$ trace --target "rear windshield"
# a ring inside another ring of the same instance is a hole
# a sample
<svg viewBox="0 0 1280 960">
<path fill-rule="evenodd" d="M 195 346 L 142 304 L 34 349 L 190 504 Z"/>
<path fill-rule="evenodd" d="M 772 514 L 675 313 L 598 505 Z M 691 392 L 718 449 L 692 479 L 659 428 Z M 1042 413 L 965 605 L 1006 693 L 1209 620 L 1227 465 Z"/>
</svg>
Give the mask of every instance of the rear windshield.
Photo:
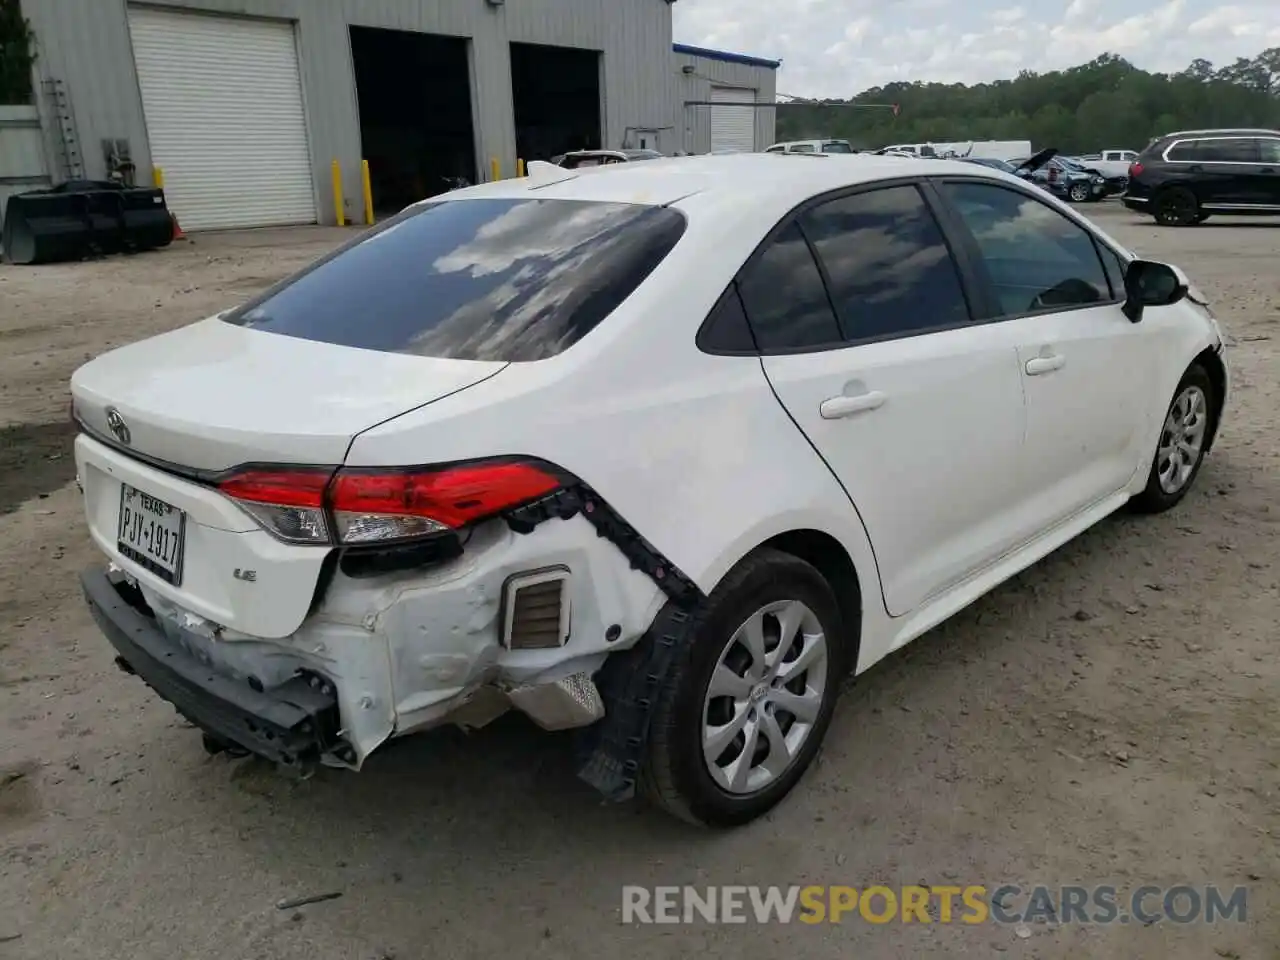
<svg viewBox="0 0 1280 960">
<path fill-rule="evenodd" d="M 529 361 L 555 356 L 582 338 L 626 300 L 675 246 L 685 229 L 685 219 L 673 209 L 633 204 L 545 199 L 504 198 L 453 200 L 408 209 L 223 317 L 225 322 L 303 339 L 365 349 L 447 359 Z"/>
</svg>

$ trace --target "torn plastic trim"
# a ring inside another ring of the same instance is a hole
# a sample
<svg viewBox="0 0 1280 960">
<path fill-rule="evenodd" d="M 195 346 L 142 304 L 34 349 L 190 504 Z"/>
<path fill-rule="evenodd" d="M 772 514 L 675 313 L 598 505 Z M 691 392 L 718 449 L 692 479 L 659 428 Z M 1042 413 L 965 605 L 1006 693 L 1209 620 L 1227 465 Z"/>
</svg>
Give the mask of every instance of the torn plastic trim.
<svg viewBox="0 0 1280 960">
<path fill-rule="evenodd" d="M 650 732 L 654 708 L 677 652 L 693 641 L 706 598 L 698 585 L 648 542 L 589 486 L 578 481 L 544 498 L 504 514 L 508 524 L 516 534 L 527 534 L 551 518 L 569 519 L 580 513 L 626 557 L 632 569 L 643 571 L 669 598 L 647 631 L 632 647 L 612 653 L 595 676 L 597 689 L 606 708 L 603 719 L 579 730 L 574 744 L 579 777 L 611 801 L 622 802 L 634 797 Z"/>
<path fill-rule="evenodd" d="M 648 542 L 589 486 L 579 480 L 541 499 L 506 512 L 504 516 L 511 530 L 518 534 L 529 534 L 543 522 L 555 518 L 566 520 L 580 514 L 592 524 L 598 535 L 612 542 L 628 561 L 631 568 L 646 573 L 677 607 L 688 610 L 697 606 L 706 598 L 696 583 Z"/>
<path fill-rule="evenodd" d="M 575 757 L 578 777 L 601 793 L 608 801 L 621 802 L 634 798 L 650 733 L 653 712 L 677 653 L 691 643 L 701 622 L 700 613 L 684 609 L 672 601 L 664 605 L 650 628 L 634 646 L 611 655 L 594 679 L 606 708 L 604 719 L 578 731 L 575 743 Z"/>
</svg>

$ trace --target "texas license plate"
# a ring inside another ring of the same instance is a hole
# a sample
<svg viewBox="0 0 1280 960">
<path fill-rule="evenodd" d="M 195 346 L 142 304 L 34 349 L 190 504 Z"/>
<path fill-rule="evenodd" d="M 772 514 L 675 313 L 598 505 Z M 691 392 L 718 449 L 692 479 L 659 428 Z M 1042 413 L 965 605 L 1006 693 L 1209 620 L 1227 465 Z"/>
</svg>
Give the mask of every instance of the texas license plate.
<svg viewBox="0 0 1280 960">
<path fill-rule="evenodd" d="M 125 557 L 141 565 L 170 584 L 179 585 L 181 581 L 185 526 L 185 514 L 175 507 L 153 496 L 122 483 L 118 528 L 118 550 Z"/>
</svg>

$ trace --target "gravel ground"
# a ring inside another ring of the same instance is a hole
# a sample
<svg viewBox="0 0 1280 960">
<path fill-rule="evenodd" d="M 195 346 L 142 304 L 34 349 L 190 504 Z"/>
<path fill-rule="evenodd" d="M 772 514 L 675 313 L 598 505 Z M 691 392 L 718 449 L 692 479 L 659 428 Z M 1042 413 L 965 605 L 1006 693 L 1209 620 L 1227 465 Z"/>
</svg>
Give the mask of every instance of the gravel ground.
<svg viewBox="0 0 1280 960">
<path fill-rule="evenodd" d="M 162 252 L 76 265 L 0 268 L 0 603 L 0 958 L 239 958 L 630 957 L 892 958 L 912 955 L 1157 958 L 1280 958 L 1280 722 L 1276 641 L 1280 443 L 1275 426 L 1280 318 L 1280 230 L 1270 224 L 1213 221 L 1197 229 L 1162 230 L 1109 204 L 1096 215 L 1119 238 L 1147 255 L 1181 263 L 1210 295 L 1231 336 L 1236 395 L 1218 446 L 1183 506 L 1157 518 L 1113 517 L 858 680 L 842 701 L 820 762 L 790 800 L 763 821 L 732 834 L 700 834 L 639 806 L 605 807 L 573 779 L 564 741 L 513 719 L 468 737 L 446 733 L 410 740 L 377 757 L 360 776 L 326 773 L 297 784 L 256 762 L 205 757 L 196 735 L 137 681 L 120 674 L 78 596 L 76 572 L 94 561 L 74 487 L 65 383 L 77 364 L 111 347 L 189 322 L 248 295 L 351 235 L 326 228 L 204 236 Z M 1248 886 L 1248 922 L 1208 924 L 888 924 L 627 926 L 620 923 L 622 884 L 1002 884 L 1068 884 Z M 340 899 L 280 911 L 282 898 L 341 891 Z"/>
</svg>

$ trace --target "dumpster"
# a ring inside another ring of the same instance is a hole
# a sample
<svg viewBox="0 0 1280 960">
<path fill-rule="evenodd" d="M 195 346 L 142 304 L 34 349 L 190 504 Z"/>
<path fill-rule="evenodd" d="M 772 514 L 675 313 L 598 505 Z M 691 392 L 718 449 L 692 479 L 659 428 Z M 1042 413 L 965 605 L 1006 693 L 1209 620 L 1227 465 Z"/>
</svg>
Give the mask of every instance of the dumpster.
<svg viewBox="0 0 1280 960">
<path fill-rule="evenodd" d="M 0 244 L 8 261 L 19 264 L 52 263 L 122 252 L 144 251 L 168 245 L 173 239 L 173 226 L 162 188 L 125 187 L 112 182 L 77 180 L 51 188 L 9 196 L 6 207 Z"/>
</svg>

